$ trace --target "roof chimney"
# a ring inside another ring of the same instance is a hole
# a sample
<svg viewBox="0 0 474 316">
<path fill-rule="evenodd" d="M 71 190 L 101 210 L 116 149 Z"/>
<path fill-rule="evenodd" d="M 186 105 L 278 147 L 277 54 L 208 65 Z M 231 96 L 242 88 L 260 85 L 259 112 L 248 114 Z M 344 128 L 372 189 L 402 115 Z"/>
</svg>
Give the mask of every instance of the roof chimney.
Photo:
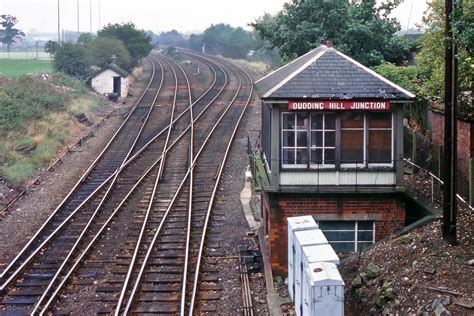
<svg viewBox="0 0 474 316">
<path fill-rule="evenodd" d="M 326 47 L 331 48 L 333 47 L 333 42 L 331 40 L 327 40 L 326 43 Z"/>
</svg>

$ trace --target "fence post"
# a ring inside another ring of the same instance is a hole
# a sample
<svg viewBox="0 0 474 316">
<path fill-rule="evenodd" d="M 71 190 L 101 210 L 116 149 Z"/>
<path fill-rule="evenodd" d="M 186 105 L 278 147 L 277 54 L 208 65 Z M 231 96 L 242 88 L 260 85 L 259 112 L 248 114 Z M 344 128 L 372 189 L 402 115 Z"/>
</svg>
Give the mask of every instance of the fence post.
<svg viewBox="0 0 474 316">
<path fill-rule="evenodd" d="M 443 157 L 444 151 L 444 146 L 439 146 L 438 149 L 438 158 L 439 156 L 438 165 L 438 177 L 443 180 L 444 180 L 443 166 L 444 164 L 444 155 Z"/>
<path fill-rule="evenodd" d="M 469 203 L 472 207 L 474 204 L 474 159 L 470 157 L 469 162 Z"/>
<path fill-rule="evenodd" d="M 417 141 L 416 134 L 414 130 L 412 130 L 412 162 L 416 164 L 418 164 L 417 159 Z"/>
</svg>

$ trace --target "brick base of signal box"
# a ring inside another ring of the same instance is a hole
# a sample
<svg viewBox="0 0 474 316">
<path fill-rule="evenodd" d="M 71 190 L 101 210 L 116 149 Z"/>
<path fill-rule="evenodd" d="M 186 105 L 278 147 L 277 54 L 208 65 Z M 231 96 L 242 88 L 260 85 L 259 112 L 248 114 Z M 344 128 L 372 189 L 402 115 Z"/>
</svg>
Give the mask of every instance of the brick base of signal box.
<svg viewBox="0 0 474 316">
<path fill-rule="evenodd" d="M 313 215 L 316 221 L 330 220 L 353 221 L 375 221 L 375 237 L 376 241 L 383 239 L 405 226 L 406 214 L 405 203 L 394 195 L 386 194 L 343 194 L 333 195 L 329 194 L 319 195 L 315 194 L 273 193 L 262 192 L 261 204 L 263 232 L 266 238 L 266 245 L 270 255 L 271 264 L 274 275 L 286 276 L 287 272 L 287 217 L 307 215 Z"/>
</svg>

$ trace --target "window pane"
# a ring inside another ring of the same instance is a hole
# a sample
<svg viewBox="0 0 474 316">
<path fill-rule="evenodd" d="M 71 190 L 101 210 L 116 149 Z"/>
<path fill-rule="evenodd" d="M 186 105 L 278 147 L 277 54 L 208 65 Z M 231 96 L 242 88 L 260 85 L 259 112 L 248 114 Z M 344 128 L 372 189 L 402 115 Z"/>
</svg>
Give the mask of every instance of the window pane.
<svg viewBox="0 0 474 316">
<path fill-rule="evenodd" d="M 297 129 L 300 130 L 307 130 L 308 123 L 308 119 L 307 114 L 303 113 L 298 113 L 297 116 Z"/>
<path fill-rule="evenodd" d="M 295 144 L 295 132 L 290 132 L 284 131 L 283 134 L 283 146 L 286 147 L 293 147 Z"/>
<path fill-rule="evenodd" d="M 360 241 L 367 241 L 371 242 L 373 239 L 373 231 L 364 231 L 360 232 L 359 230 L 357 240 Z"/>
<path fill-rule="evenodd" d="M 341 128 L 364 128 L 364 114 L 360 112 L 343 112 L 341 115 Z"/>
<path fill-rule="evenodd" d="M 284 113 L 283 116 L 283 129 L 294 129 L 295 121 L 295 114 L 291 113 Z"/>
<path fill-rule="evenodd" d="M 372 128 L 391 128 L 392 124 L 392 113 L 388 112 L 384 112 L 380 113 L 369 113 L 368 116 L 368 123 L 369 129 Z"/>
<path fill-rule="evenodd" d="M 321 114 L 314 114 L 312 115 L 311 116 L 311 129 L 315 130 L 316 129 L 322 129 L 323 125 L 323 115 Z"/>
<path fill-rule="evenodd" d="M 304 132 L 297 132 L 297 147 L 306 147 L 307 145 L 307 133 L 306 131 Z"/>
<path fill-rule="evenodd" d="M 374 163 L 391 163 L 391 146 L 392 142 L 391 137 L 391 131 L 378 130 L 376 131 L 369 131 L 368 152 L 368 158 L 369 162 Z"/>
<path fill-rule="evenodd" d="M 306 149 L 297 149 L 296 152 L 296 163 L 299 164 L 307 164 L 308 162 L 308 150 Z"/>
<path fill-rule="evenodd" d="M 373 222 L 371 221 L 359 221 L 358 224 L 358 230 L 373 230 Z"/>
<path fill-rule="evenodd" d="M 335 149 L 325 149 L 325 155 L 324 160 L 325 158 L 325 164 L 335 164 Z"/>
<path fill-rule="evenodd" d="M 311 146 L 314 147 L 322 147 L 323 136 L 323 132 L 319 132 L 320 131 L 316 132 L 311 132 Z"/>
<path fill-rule="evenodd" d="M 354 242 L 347 243 L 333 242 L 334 243 L 330 243 L 333 248 L 335 252 L 353 252 L 355 251 L 355 247 Z"/>
<path fill-rule="evenodd" d="M 294 149 L 283 149 L 283 164 L 294 164 L 295 162 L 295 160 Z"/>
<path fill-rule="evenodd" d="M 312 150 L 311 151 L 311 162 L 314 164 L 321 164 L 322 162 L 322 149 L 314 149 Z"/>
<path fill-rule="evenodd" d="M 335 114 L 326 114 L 325 117 L 325 129 L 330 129 L 334 130 L 335 128 Z"/>
<path fill-rule="evenodd" d="M 345 130 L 341 130 L 341 163 L 359 163 L 363 162 L 364 152 L 363 154 L 364 148 L 364 134 L 362 130 L 361 131 Z"/>
<path fill-rule="evenodd" d="M 325 230 L 355 230 L 355 222 L 353 221 L 320 221 L 319 224 L 320 229 L 324 231 Z"/>
<path fill-rule="evenodd" d="M 325 147 L 335 147 L 335 132 L 326 132 L 325 135 Z"/>
<path fill-rule="evenodd" d="M 326 238 L 329 242 L 334 241 L 355 241 L 355 235 L 353 231 L 351 232 L 345 232 L 341 231 L 333 232 L 323 231 Z"/>
</svg>

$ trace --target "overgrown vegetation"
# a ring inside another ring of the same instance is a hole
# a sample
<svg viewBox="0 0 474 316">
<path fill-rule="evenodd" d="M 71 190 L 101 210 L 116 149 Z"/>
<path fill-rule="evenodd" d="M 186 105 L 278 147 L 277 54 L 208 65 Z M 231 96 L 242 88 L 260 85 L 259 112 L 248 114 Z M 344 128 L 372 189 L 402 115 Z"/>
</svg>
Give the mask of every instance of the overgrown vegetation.
<svg viewBox="0 0 474 316">
<path fill-rule="evenodd" d="M 26 181 L 55 156 L 58 151 L 69 141 L 74 132 L 82 128 L 72 116 L 78 114 L 83 113 L 89 116 L 99 108 L 100 102 L 89 94 L 86 86 L 79 80 L 58 74 L 45 81 L 38 78 L 24 76 L 17 79 L 0 78 L 0 176 L 5 177 L 8 182 L 22 182 Z"/>
<path fill-rule="evenodd" d="M 273 67 L 281 66 L 281 59 L 278 50 L 271 48 L 267 42 L 261 38 L 257 32 L 253 32 L 247 31 L 240 27 L 236 28 L 224 23 L 209 26 L 202 34 L 193 34 L 186 36 L 174 30 L 153 36 L 153 42 L 157 45 L 164 45 L 174 47 L 188 48 L 200 52 L 203 48 L 208 53 L 225 57 L 237 59 L 248 60 L 252 62 L 264 62 Z"/>
<path fill-rule="evenodd" d="M 279 12 L 276 16 L 264 15 L 251 24 L 257 31 L 263 39 L 268 41 L 272 47 L 278 48 L 286 60 L 290 60 L 301 55 L 318 46 L 322 40 L 332 40 L 336 48 L 367 66 L 376 66 L 385 61 L 400 64 L 405 61 L 410 48 L 409 43 L 395 34 L 400 30 L 400 24 L 396 19 L 388 17 L 392 10 L 399 4 L 401 0 L 391 0 L 378 4 L 376 0 L 356 1 L 335 0 L 331 1 L 323 0 L 316 0 L 312 1 L 294 1 L 286 3 L 283 10 Z"/>
<path fill-rule="evenodd" d="M 444 33 L 445 29 L 444 14 L 444 2 L 432 0 L 428 2 L 429 10 L 423 19 L 424 27 L 426 30 L 422 37 L 421 48 L 416 60 L 419 68 L 419 78 L 421 82 L 420 94 L 432 102 L 440 104 L 444 103 L 444 56 L 446 44 Z M 456 34 L 458 46 L 458 84 L 459 117 L 466 119 L 474 119 L 474 97 L 474 1 L 463 1 L 458 6 L 458 11 L 453 15 L 456 21 L 454 30 Z"/>
<path fill-rule="evenodd" d="M 102 67 L 112 62 L 126 70 L 130 70 L 138 65 L 141 59 L 147 55 L 153 47 L 151 43 L 151 36 L 142 30 L 138 30 L 133 23 L 125 23 L 121 24 L 110 24 L 106 26 L 98 32 L 97 37 L 87 33 L 81 35 L 76 43 L 60 43 L 49 41 L 45 46 L 45 50 L 54 57 L 54 68 L 58 71 L 83 80 L 89 79 L 94 70 L 93 66 Z"/>
<path fill-rule="evenodd" d="M 391 81 L 397 84 L 403 88 L 413 93 L 417 96 L 415 102 L 404 106 L 404 117 L 408 119 L 410 127 L 415 130 L 424 132 L 428 128 L 427 123 L 427 110 L 430 102 L 421 94 L 422 87 L 420 84 L 418 68 L 415 66 L 399 66 L 389 63 L 385 63 L 374 68 L 375 71 Z"/>
</svg>

